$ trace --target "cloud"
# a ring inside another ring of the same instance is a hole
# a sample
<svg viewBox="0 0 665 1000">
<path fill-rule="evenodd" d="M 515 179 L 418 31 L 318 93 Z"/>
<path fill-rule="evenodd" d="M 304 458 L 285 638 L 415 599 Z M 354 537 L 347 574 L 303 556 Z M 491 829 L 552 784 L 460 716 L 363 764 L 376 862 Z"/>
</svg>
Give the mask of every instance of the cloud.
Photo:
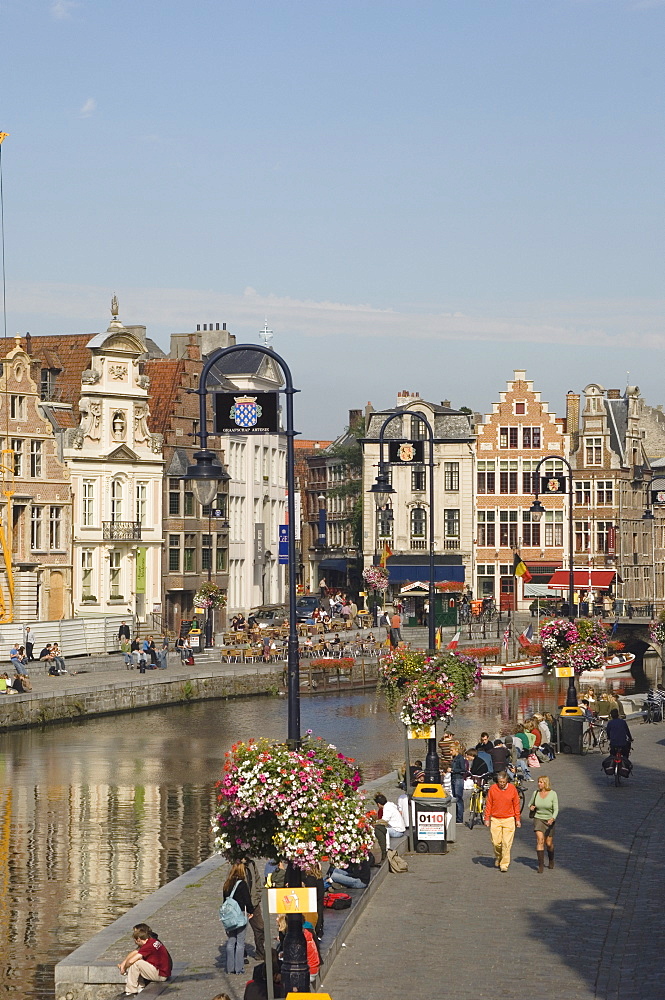
<svg viewBox="0 0 665 1000">
<path fill-rule="evenodd" d="M 183 332 L 193 330 L 199 322 L 226 321 L 231 332 L 258 333 L 267 317 L 277 339 L 280 333 L 294 335 L 305 341 L 344 337 L 401 344 L 423 341 L 447 341 L 545 344 L 583 346 L 605 349 L 643 348 L 665 350 L 665 300 L 577 301 L 491 305 L 461 311 L 421 312 L 382 308 L 367 304 L 308 300 L 262 293 L 250 287 L 240 294 L 181 288 L 166 289 L 132 287 L 118 290 L 121 319 L 127 323 L 140 323 L 161 331 Z M 47 333 L 105 329 L 112 289 L 86 285 L 23 282 L 13 284 L 10 299 L 19 329 L 24 318 Z"/>
<path fill-rule="evenodd" d="M 84 118 L 92 116 L 96 110 L 97 106 L 95 98 L 88 98 L 85 102 L 81 108 L 79 112 L 79 117 Z"/>
<path fill-rule="evenodd" d="M 57 20 L 70 19 L 72 10 L 79 6 L 78 0 L 52 0 L 50 11 L 52 18 Z"/>
</svg>

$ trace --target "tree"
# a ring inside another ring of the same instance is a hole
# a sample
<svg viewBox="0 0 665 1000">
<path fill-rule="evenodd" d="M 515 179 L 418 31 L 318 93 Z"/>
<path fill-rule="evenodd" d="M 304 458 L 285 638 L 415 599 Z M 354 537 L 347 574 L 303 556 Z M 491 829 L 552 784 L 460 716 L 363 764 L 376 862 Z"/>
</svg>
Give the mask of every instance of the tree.
<svg viewBox="0 0 665 1000">
<path fill-rule="evenodd" d="M 354 547 L 360 552 L 362 545 L 363 513 L 362 490 L 362 477 L 363 455 L 360 441 L 365 435 L 365 419 L 362 417 L 348 428 L 346 434 L 328 448 L 328 454 L 338 459 L 346 466 L 347 476 L 346 482 L 330 489 L 328 495 L 332 497 L 341 497 L 347 500 L 347 513 L 341 522 L 351 528 Z"/>
</svg>

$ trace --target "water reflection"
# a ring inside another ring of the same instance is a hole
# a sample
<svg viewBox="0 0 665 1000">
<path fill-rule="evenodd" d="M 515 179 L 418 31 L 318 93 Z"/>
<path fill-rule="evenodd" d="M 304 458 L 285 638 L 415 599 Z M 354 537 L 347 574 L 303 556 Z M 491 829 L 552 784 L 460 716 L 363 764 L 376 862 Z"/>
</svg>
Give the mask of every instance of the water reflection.
<svg viewBox="0 0 665 1000">
<path fill-rule="evenodd" d="M 261 735 L 280 738 L 286 732 L 286 703 L 274 697 L 212 702 L 94 720 L 43 730 L 27 730 L 0 738 L 0 997 L 42 1000 L 53 997 L 53 966 L 58 960 L 154 890 L 207 857 L 212 851 L 209 818 L 214 806 L 214 787 L 225 753 L 235 741 Z M 382 775 L 402 761 L 404 731 L 374 694 L 350 695 L 328 694 L 302 700 L 302 730 L 311 729 L 363 763 L 367 779 Z M 481 729 L 507 731 L 511 724 L 538 709 L 553 709 L 562 690 L 554 680 L 514 683 L 484 682 L 481 693 L 462 708 L 451 727 L 462 740 L 475 743 Z M 632 686 L 629 680 L 611 684 L 620 690 Z"/>
</svg>

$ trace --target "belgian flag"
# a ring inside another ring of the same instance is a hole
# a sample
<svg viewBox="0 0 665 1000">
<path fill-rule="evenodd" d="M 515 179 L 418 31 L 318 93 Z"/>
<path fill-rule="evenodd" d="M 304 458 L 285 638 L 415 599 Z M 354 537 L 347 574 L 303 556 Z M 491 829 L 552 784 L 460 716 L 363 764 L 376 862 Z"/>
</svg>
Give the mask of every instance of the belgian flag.
<svg viewBox="0 0 665 1000">
<path fill-rule="evenodd" d="M 527 583 L 532 580 L 532 576 L 529 571 L 518 552 L 514 552 L 514 576 L 522 579 L 523 583 Z"/>
</svg>

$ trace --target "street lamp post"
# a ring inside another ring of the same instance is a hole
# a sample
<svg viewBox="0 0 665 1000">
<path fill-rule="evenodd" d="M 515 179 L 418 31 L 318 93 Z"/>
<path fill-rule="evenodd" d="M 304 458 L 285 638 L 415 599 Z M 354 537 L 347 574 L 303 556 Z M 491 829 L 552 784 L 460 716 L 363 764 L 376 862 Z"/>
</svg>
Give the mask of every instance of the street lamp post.
<svg viewBox="0 0 665 1000">
<path fill-rule="evenodd" d="M 267 356 L 280 367 L 285 381 L 286 411 L 286 456 L 288 524 L 287 528 L 288 550 L 289 633 L 287 649 L 288 707 L 287 741 L 290 748 L 295 749 L 300 745 L 300 714 L 299 655 L 296 616 L 295 481 L 295 467 L 293 398 L 296 392 L 289 367 L 283 359 L 268 347 L 251 344 L 233 346 L 217 350 L 210 355 L 203 367 L 196 392 L 199 397 L 200 412 L 199 451 L 194 454 L 195 464 L 188 468 L 184 477 L 192 481 L 194 490 L 199 489 L 200 503 L 211 503 L 217 492 L 220 473 L 224 471 L 214 452 L 208 449 L 207 404 L 207 381 L 210 373 L 223 359 L 236 353 L 250 351 Z M 288 914 L 283 950 L 282 978 L 288 992 L 308 992 L 310 983 L 305 940 L 302 930 L 303 914 Z M 300 870 L 289 864 L 288 877 L 290 886 L 296 887 L 301 884 Z"/>
<path fill-rule="evenodd" d="M 560 461 L 568 468 L 568 492 L 569 510 L 568 543 L 569 576 L 568 585 L 568 609 L 570 621 L 574 619 L 574 561 L 573 506 L 573 470 L 568 460 L 563 457 L 558 457 L 556 461 Z M 551 457 L 544 457 L 537 464 L 535 472 L 536 482 L 535 500 L 529 509 L 533 520 L 539 522 L 546 510 L 539 500 L 540 491 L 539 487 L 540 481 L 539 475 L 541 467 L 547 462 L 552 462 Z M 574 671 L 569 680 L 566 701 L 566 707 L 577 707 L 578 703 Z"/>
<path fill-rule="evenodd" d="M 427 431 L 429 446 L 429 581 L 428 643 L 430 652 L 435 649 L 435 638 L 436 628 L 435 623 L 434 532 L 434 432 L 429 420 L 418 411 L 413 411 L 408 414 L 418 419 Z M 386 427 L 394 420 L 403 418 L 404 413 L 393 413 L 385 419 L 379 431 L 379 464 L 376 479 L 369 492 L 374 496 L 377 509 L 384 507 L 392 494 L 396 492 L 391 485 L 388 474 L 388 466 L 384 461 L 384 440 Z M 428 749 L 425 765 L 425 781 L 433 783 L 440 783 L 439 759 L 436 744 L 436 738 L 428 739 Z"/>
</svg>

